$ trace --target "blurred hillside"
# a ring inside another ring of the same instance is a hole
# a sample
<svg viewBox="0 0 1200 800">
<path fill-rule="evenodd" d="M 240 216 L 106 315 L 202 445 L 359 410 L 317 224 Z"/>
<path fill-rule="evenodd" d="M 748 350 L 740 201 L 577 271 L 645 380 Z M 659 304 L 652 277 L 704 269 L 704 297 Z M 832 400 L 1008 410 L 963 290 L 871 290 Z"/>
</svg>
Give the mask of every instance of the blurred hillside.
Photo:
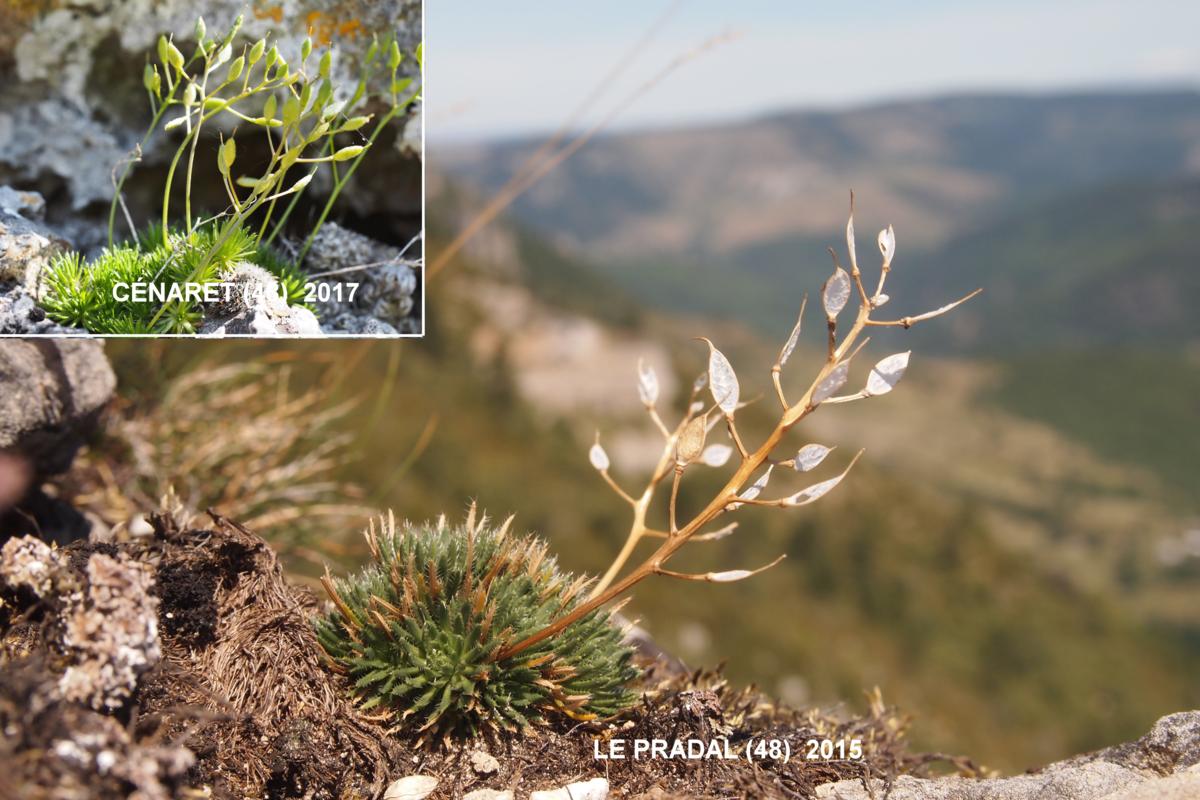
<svg viewBox="0 0 1200 800">
<path fill-rule="evenodd" d="M 987 401 L 1050 425 L 1100 453 L 1153 470 L 1174 488 L 1179 508 L 1200 515 L 1200 403 L 1188 389 L 1200 381 L 1200 262 L 1192 242 L 1200 224 L 1200 92 L 1023 96 L 965 96 L 873 106 L 844 112 L 796 112 L 734 124 L 608 136 L 591 144 L 516 204 L 516 217 L 573 251 L 585 251 L 591 265 L 654 308 L 740 321 L 772 335 L 791 326 L 799 289 L 817 287 L 829 272 L 827 245 L 843 251 L 847 190 L 856 190 L 860 253 L 875 254 L 870 237 L 885 224 L 894 224 L 899 245 L 891 306 L 897 315 L 925 310 L 979 286 L 988 291 L 941 324 L 914 330 L 910 340 L 927 352 L 989 357 L 1005 377 Z M 458 180 L 490 190 L 508 176 L 537 142 L 513 141 L 438 150 L 435 161 Z"/>
</svg>

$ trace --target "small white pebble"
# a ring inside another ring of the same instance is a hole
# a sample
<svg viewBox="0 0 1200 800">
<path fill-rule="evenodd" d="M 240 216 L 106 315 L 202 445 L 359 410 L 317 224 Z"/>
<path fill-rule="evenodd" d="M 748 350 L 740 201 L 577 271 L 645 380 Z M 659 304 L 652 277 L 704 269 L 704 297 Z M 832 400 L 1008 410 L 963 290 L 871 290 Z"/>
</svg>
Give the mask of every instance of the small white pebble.
<svg viewBox="0 0 1200 800">
<path fill-rule="evenodd" d="M 470 792 L 463 796 L 462 800 L 513 800 L 515 794 L 510 790 L 498 790 L 487 788 L 482 788 Z"/>
<path fill-rule="evenodd" d="M 133 537 L 144 537 L 153 535 L 155 529 L 143 515 L 138 515 L 131 519 L 128 526 L 128 533 Z"/>
<path fill-rule="evenodd" d="M 473 751 L 470 757 L 471 765 L 475 772 L 485 775 L 493 774 L 499 770 L 500 765 L 497 759 L 485 751 Z"/>
<path fill-rule="evenodd" d="M 530 794 L 530 800 L 606 800 L 609 793 L 609 782 L 603 778 L 595 778 L 587 781 L 572 783 L 557 789 L 542 791 L 535 791 Z"/>
<path fill-rule="evenodd" d="M 383 800 L 422 800 L 432 793 L 438 784 L 438 779 L 432 776 L 418 775 L 411 775 L 399 779 L 391 784 L 386 790 L 383 796 Z"/>
</svg>

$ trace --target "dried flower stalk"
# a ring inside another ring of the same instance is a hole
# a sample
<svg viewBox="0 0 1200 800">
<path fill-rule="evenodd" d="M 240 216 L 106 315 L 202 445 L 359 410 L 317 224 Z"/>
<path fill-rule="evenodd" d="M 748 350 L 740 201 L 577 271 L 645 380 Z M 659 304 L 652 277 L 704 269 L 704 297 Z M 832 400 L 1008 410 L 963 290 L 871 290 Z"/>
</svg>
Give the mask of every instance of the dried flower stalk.
<svg viewBox="0 0 1200 800">
<path fill-rule="evenodd" d="M 731 582 L 745 579 L 777 564 L 784 556 L 754 570 L 729 570 L 692 575 L 666 569 L 667 562 L 688 542 L 720 539 L 732 533 L 737 523 L 702 534 L 713 521 L 745 504 L 786 508 L 811 504 L 833 489 L 846 475 L 862 453 L 856 454 L 841 474 L 783 498 L 767 499 L 760 497 L 776 465 L 806 472 L 816 467 L 832 449 L 815 443 L 803 446 L 792 459 L 774 460 L 772 456 L 790 430 L 822 404 L 848 402 L 888 393 L 901 379 L 909 361 L 909 352 L 890 355 L 874 365 L 864 390 L 846 395 L 835 395 L 846 382 L 850 363 L 869 339 L 860 337 L 869 325 L 905 327 L 943 315 L 981 292 L 981 288 L 932 312 L 890 320 L 874 320 L 871 314 L 889 300 L 884 290 L 895 253 L 895 234 L 890 226 L 879 233 L 877 240 L 882 259 L 879 281 L 873 294 L 865 288 L 856 255 L 852 198 L 846 233 L 850 271 L 843 269 L 834 254 L 834 271 L 821 290 L 828 334 L 827 357 L 809 386 L 796 402 L 788 402 L 780 376 L 798 341 L 807 298 L 802 302 L 799 318 L 770 372 L 782 412 L 771 434 L 752 452 L 745 446 L 736 426 L 740 390 L 736 374 L 725 355 L 706 339 L 710 352 L 708 371 L 694 384 L 686 413 L 673 429 L 665 425 L 657 409 L 658 383 L 653 371 L 639 364 L 639 395 L 652 421 L 664 436 L 663 451 L 643 491 L 635 497 L 624 489 L 609 475 L 609 460 L 598 439 L 590 451 L 590 461 L 619 496 L 632 507 L 633 520 L 624 545 L 587 600 L 537 632 L 501 650 L 496 658 L 507 658 L 560 633 L 578 619 L 620 597 L 649 576 L 658 575 L 692 581 Z M 703 445 L 707 433 L 723 419 L 741 460 L 732 475 L 711 500 L 689 522 L 677 524 L 677 496 L 682 475 L 693 465 L 722 466 L 733 453 L 727 445 Z M 669 476 L 672 482 L 668 509 L 671 529 L 659 532 L 647 526 L 647 516 L 657 489 Z M 655 537 L 662 542 L 647 558 L 618 580 L 640 540 Z M 838 317 L 855 293 L 859 301 L 851 327 L 838 339 Z M 715 404 L 709 408 L 697 399 L 707 384 Z"/>
</svg>

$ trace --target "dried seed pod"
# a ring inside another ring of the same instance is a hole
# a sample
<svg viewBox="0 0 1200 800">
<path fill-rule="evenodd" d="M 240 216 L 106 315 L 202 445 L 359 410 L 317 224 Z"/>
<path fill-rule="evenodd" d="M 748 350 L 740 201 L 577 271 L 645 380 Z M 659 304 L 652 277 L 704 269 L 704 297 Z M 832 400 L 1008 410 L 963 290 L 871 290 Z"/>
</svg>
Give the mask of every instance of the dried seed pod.
<svg viewBox="0 0 1200 800">
<path fill-rule="evenodd" d="M 676 448 L 677 456 L 677 462 L 685 465 L 694 462 L 703 453 L 707 430 L 707 423 L 704 415 L 691 419 L 680 433 Z"/>
</svg>

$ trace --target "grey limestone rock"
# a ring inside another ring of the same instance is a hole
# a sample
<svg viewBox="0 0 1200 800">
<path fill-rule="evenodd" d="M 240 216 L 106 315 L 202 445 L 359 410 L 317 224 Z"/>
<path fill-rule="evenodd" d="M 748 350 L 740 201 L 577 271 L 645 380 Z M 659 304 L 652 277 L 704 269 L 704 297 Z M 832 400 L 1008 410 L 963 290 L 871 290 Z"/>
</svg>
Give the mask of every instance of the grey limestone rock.
<svg viewBox="0 0 1200 800">
<path fill-rule="evenodd" d="M 885 795 L 893 800 L 1100 800 L 1141 800 L 1145 798 L 1200 797 L 1200 711 L 1186 711 L 1160 718 L 1146 735 L 1137 740 L 1051 764 L 1031 774 L 991 779 L 972 779 L 953 777 L 924 779 L 901 775 L 890 788 L 876 780 L 869 788 L 860 781 L 840 781 L 818 787 L 817 797 L 827 800 L 864 800 Z"/>
<path fill-rule="evenodd" d="M 327 222 L 318 233 L 304 263 L 307 272 L 317 280 L 332 280 L 357 283 L 358 287 L 352 298 L 331 296 L 330 300 L 318 302 L 319 313 L 326 331 L 366 332 L 369 319 L 403 333 L 419 332 L 420 328 L 419 277 L 417 264 L 405 260 L 398 248 L 386 245 L 334 223 Z M 346 320 L 347 316 L 360 318 L 360 322 Z"/>
<path fill-rule="evenodd" d="M 0 190 L 0 292 L 19 287 L 35 297 L 40 297 L 44 287 L 43 272 L 55 256 L 70 249 L 70 245 L 39 221 L 45 205 L 40 195 L 32 192 L 18 192 L 4 185 Z"/>
<path fill-rule="evenodd" d="M 66 470 L 102 408 L 112 396 L 115 388 L 115 377 L 109 365 L 101 342 L 87 339 L 44 339 L 32 340 L 0 339 L 0 448 L 15 451 L 29 458 L 40 474 L 55 474 Z"/>
</svg>

